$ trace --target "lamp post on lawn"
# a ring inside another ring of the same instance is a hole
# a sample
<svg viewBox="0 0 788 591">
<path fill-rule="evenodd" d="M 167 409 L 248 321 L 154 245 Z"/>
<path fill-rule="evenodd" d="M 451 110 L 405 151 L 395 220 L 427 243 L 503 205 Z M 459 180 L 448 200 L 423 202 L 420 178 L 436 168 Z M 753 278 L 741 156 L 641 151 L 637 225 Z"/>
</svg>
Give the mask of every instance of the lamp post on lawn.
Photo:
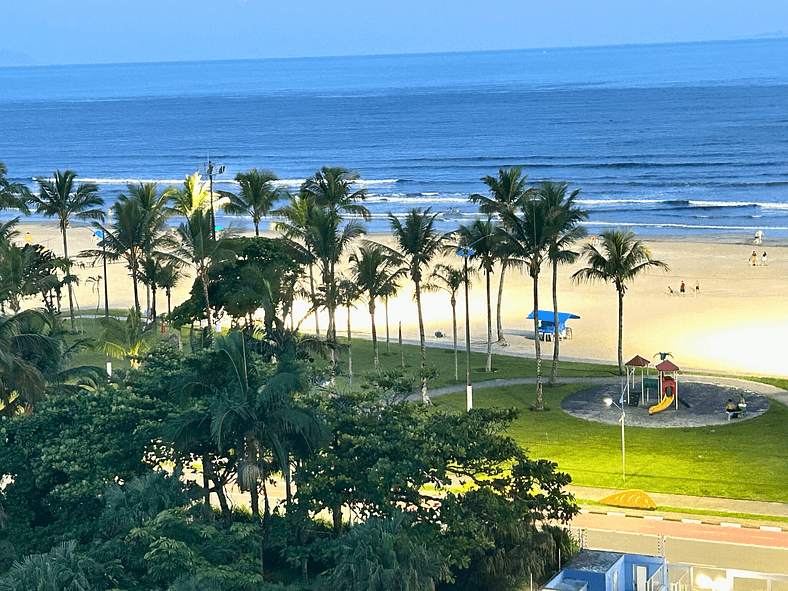
<svg viewBox="0 0 788 591">
<path fill-rule="evenodd" d="M 622 397 L 617 405 L 612 398 L 608 397 L 604 398 L 603 401 L 608 407 L 614 406 L 621 411 L 620 424 L 621 422 L 622 451 L 622 477 L 624 482 L 626 481 L 625 462 L 625 432 L 624 428 L 625 424 L 625 413 L 623 403 L 623 392 Z"/>
<path fill-rule="evenodd" d="M 212 239 L 216 241 L 216 228 L 214 207 L 213 194 L 213 178 L 214 174 L 222 174 L 226 168 L 222 165 L 221 165 L 215 170 L 212 162 L 209 157 L 206 169 L 206 173 L 209 178 L 210 204 L 210 216 L 212 232 Z"/>
<path fill-rule="evenodd" d="M 461 246 L 457 251 L 457 255 L 464 258 L 465 315 L 466 361 L 466 373 L 467 377 L 466 386 L 466 408 L 468 411 L 472 409 L 473 397 L 471 380 L 470 357 L 470 337 L 469 314 L 469 284 L 468 259 L 475 254 L 474 250 L 466 246 Z"/>
</svg>

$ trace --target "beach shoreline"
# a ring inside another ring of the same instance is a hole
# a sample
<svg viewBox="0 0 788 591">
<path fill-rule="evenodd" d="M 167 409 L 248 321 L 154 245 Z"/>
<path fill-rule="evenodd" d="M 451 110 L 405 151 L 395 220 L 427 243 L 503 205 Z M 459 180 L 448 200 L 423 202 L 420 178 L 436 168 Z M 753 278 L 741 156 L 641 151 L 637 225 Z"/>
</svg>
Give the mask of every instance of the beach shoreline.
<svg viewBox="0 0 788 591">
<path fill-rule="evenodd" d="M 764 236 L 762 244 L 757 245 L 743 233 L 724 235 L 638 235 L 655 257 L 670 264 L 670 272 L 651 271 L 631 283 L 624 299 L 624 361 L 638 354 L 651 360 L 656 352 L 672 352 L 672 359 L 681 369 L 747 375 L 788 376 L 788 366 L 781 357 L 783 336 L 788 332 L 788 242 Z M 580 267 L 579 263 L 559 268 L 558 287 L 559 309 L 581 316 L 570 323 L 575 338 L 561 341 L 561 359 L 616 363 L 618 319 L 616 291 L 610 284 L 575 284 L 569 277 Z M 532 283 L 527 274 L 511 269 L 506 274 L 502 319 L 508 346 L 493 345 L 493 353 L 533 356 L 533 324 L 525 318 L 532 309 Z M 447 293 L 425 293 L 423 299 L 427 343 L 434 346 L 451 346 L 451 313 Z M 418 325 L 412 285 L 406 279 L 399 295 L 388 302 L 392 334 L 401 320 L 404 340 L 418 342 Z M 74 291 L 81 310 L 103 308 L 103 285 L 98 290 L 96 278 L 102 273 L 101 263 L 93 267 L 82 258 L 85 267 L 76 269 L 81 283 Z M 486 307 L 483 276 L 473 282 L 470 299 L 473 350 L 486 350 Z M 55 220 L 43 222 L 21 218 L 18 228 L 21 242 L 29 231 L 34 242 L 43 244 L 62 255 L 62 238 Z M 123 263 L 112 263 L 108 269 L 111 308 L 129 308 L 133 303 L 131 281 Z M 83 250 L 96 248 L 91 226 L 80 221 L 68 228 L 69 250 L 75 256 Z M 361 304 L 350 314 L 354 336 L 368 336 L 370 321 L 366 305 Z M 551 267 L 545 265 L 540 276 L 540 310 L 552 310 Z M 187 298 L 192 282 L 190 278 L 173 290 L 173 307 Z M 460 347 L 464 347 L 464 298 L 458 297 L 457 308 Z M 754 249 L 759 257 L 768 251 L 768 266 L 750 266 L 747 260 Z M 390 233 L 369 233 L 363 238 L 393 244 Z M 301 319 L 307 308 L 306 302 L 296 302 L 295 317 Z M 497 297 L 498 268 L 492 280 L 493 311 Z M 552 357 L 552 343 L 541 343 L 544 359 Z M 383 332 L 383 304 L 378 305 L 378 332 Z M 301 323 L 303 330 L 314 330 L 314 321 L 310 316 Z M 462 259 L 451 255 L 442 261 L 460 267 Z M 345 327 L 345 310 L 337 311 L 338 325 Z M 159 294 L 157 309 L 166 311 L 166 300 Z M 682 280 L 687 288 L 684 298 L 678 293 Z M 327 325 L 327 316 L 320 314 L 321 329 Z M 144 289 L 141 293 L 141 308 L 146 308 Z M 26 306 L 39 305 L 35 300 L 26 300 Z M 278 235 L 267 230 L 261 234 L 270 237 Z M 694 289 L 697 280 L 701 288 L 696 295 Z M 67 313 L 67 300 L 64 296 L 64 317 Z M 438 330 L 447 336 L 435 337 Z M 668 295 L 668 285 L 676 295 Z"/>
</svg>

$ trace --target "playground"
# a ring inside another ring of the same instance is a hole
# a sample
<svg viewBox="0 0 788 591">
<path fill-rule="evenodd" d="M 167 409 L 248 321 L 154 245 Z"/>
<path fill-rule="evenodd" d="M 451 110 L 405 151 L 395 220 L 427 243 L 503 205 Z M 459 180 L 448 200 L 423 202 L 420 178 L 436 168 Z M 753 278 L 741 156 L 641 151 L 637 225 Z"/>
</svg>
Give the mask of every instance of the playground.
<svg viewBox="0 0 788 591">
<path fill-rule="evenodd" d="M 658 428 L 698 427 L 713 425 L 726 425 L 748 420 L 764 413 L 769 407 L 769 399 L 744 389 L 725 385 L 691 381 L 692 378 L 684 378 L 680 380 L 679 393 L 679 409 L 674 405 L 658 413 L 650 414 L 649 407 L 656 404 L 656 395 L 651 395 L 649 403 L 642 402 L 639 406 L 630 406 L 624 401 L 625 420 L 627 426 Z M 621 396 L 621 385 L 604 385 L 576 392 L 564 398 L 561 404 L 562 410 L 575 417 L 606 424 L 619 424 L 621 411 L 613 405 L 607 407 L 603 400 L 607 397 L 612 398 L 617 404 Z M 725 407 L 729 399 L 738 402 L 740 393 L 746 398 L 747 410 L 738 418 L 728 419 Z"/>
</svg>

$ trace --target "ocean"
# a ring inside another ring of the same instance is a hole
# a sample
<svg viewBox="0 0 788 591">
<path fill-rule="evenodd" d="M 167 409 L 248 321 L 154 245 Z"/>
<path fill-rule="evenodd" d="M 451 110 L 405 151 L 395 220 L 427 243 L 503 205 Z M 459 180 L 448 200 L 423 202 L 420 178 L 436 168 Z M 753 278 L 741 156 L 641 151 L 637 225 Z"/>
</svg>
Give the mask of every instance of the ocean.
<svg viewBox="0 0 788 591">
<path fill-rule="evenodd" d="M 155 180 L 164 187 L 181 183 L 186 175 L 205 170 L 208 158 L 226 169 L 213 183 L 216 190 L 234 190 L 234 174 L 256 167 L 273 170 L 292 190 L 323 166 L 342 166 L 359 172 L 373 216 L 369 231 L 386 231 L 389 211 L 397 215 L 419 206 L 440 213 L 440 228 L 450 230 L 478 215 L 467 195 L 487 190 L 480 178 L 512 165 L 521 165 L 531 182 L 562 181 L 580 190 L 580 203 L 591 213 L 587 229 L 593 234 L 605 228 L 629 228 L 642 235 L 749 237 L 760 228 L 767 239 L 788 237 L 788 38 L 762 40 L 411 55 L 0 68 L 0 160 L 6 164 L 10 179 L 35 187 L 34 177 L 50 177 L 55 169 L 77 171 L 78 180 L 96 182 L 109 205 L 128 182 Z M 219 214 L 217 223 L 251 228 L 251 221 Z"/>
</svg>

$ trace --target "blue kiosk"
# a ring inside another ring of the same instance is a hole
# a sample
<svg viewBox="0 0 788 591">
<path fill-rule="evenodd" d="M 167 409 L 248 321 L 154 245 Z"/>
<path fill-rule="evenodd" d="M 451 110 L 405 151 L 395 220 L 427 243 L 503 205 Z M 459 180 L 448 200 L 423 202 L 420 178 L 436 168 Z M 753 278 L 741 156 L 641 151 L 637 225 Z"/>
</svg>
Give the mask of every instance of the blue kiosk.
<svg viewBox="0 0 788 591">
<path fill-rule="evenodd" d="M 538 315 L 539 320 L 538 331 L 539 339 L 545 341 L 551 341 L 555 333 L 555 315 L 553 311 L 539 310 Z M 560 339 L 572 339 L 572 329 L 565 324 L 569 319 L 579 319 L 579 316 L 571 313 L 558 312 L 558 334 Z M 533 320 L 534 316 L 532 311 L 527 318 Z"/>
</svg>

